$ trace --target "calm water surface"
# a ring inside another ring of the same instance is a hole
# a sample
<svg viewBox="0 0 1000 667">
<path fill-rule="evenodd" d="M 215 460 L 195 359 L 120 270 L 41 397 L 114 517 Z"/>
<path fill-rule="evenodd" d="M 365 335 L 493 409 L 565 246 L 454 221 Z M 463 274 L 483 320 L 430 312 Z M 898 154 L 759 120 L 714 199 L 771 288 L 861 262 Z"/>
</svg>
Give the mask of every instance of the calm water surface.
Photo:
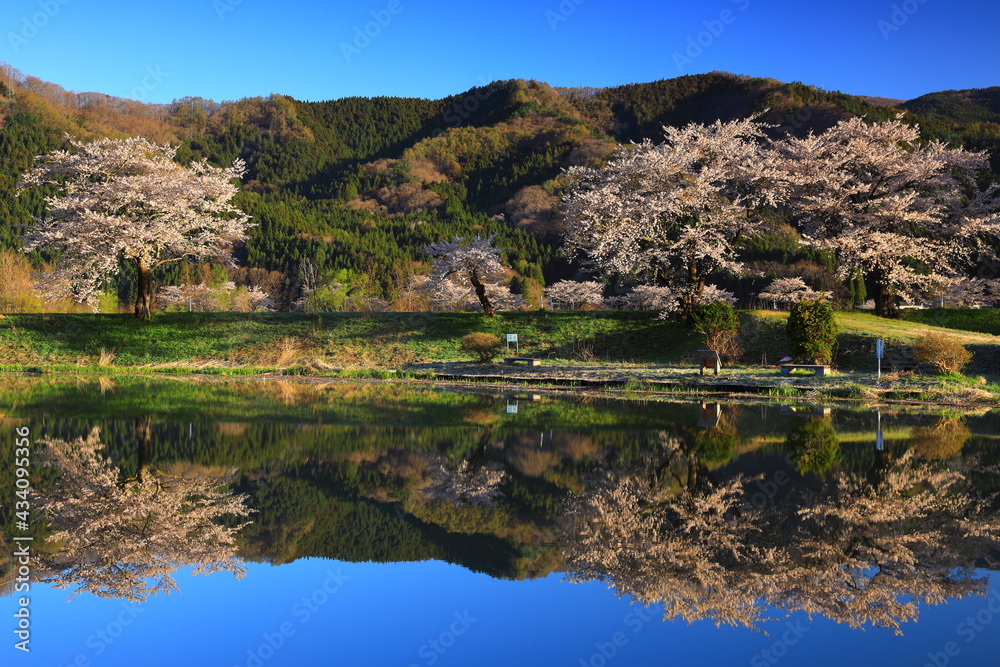
<svg viewBox="0 0 1000 667">
<path fill-rule="evenodd" d="M 0 494 L 7 555 L 29 546 L 30 575 L 19 582 L 19 555 L 0 557 L 4 583 L 5 665 L 570 665 L 1000 665 L 1000 601 L 997 505 L 1000 421 L 994 412 L 964 414 L 826 406 L 634 401 L 559 393 L 459 391 L 389 384 L 79 379 L 68 381 L 4 378 Z M 19 438 L 29 432 L 31 494 L 18 496 Z M 27 616 L 30 654 L 17 649 L 17 614 Z M 28 527 L 19 524 L 17 500 L 30 504 Z"/>
</svg>

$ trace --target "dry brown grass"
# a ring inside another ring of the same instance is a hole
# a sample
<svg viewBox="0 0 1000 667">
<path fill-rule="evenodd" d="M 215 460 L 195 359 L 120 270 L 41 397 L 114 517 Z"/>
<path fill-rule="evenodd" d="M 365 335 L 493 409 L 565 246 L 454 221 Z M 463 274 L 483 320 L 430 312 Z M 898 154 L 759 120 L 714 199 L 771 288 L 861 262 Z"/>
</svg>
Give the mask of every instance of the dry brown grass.
<svg viewBox="0 0 1000 667">
<path fill-rule="evenodd" d="M 266 364 L 272 364 L 282 368 L 286 368 L 292 366 L 305 365 L 313 359 L 311 353 L 315 346 L 314 342 L 306 338 L 291 336 L 285 336 L 275 347 L 264 351 L 256 361 Z"/>
<path fill-rule="evenodd" d="M 572 358 L 580 361 L 593 362 L 598 360 L 595 350 L 595 340 L 581 340 L 573 343 L 571 354 Z"/>
<path fill-rule="evenodd" d="M 96 363 L 98 366 L 103 367 L 112 365 L 116 357 L 115 351 L 109 351 L 102 347 L 99 353 Z"/>
</svg>

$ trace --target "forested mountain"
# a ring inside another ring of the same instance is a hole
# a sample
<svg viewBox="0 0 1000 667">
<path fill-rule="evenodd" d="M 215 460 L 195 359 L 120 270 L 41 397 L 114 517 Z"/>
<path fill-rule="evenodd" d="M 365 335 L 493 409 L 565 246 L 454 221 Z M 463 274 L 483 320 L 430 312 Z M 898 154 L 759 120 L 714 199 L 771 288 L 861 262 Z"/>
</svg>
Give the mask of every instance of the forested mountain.
<svg viewBox="0 0 1000 667">
<path fill-rule="evenodd" d="M 286 307 L 307 283 L 337 283 L 343 308 L 396 299 L 415 275 L 426 272 L 428 259 L 419 252 L 425 245 L 454 235 L 495 234 L 506 255 L 512 289 L 536 300 L 541 286 L 572 275 L 578 270 L 559 255 L 558 204 L 564 185 L 563 169 L 573 165 L 601 163 L 620 143 L 661 137 L 662 126 L 733 119 L 762 111 L 774 134 L 818 132 L 853 114 L 880 121 L 905 110 L 909 121 L 921 123 L 925 136 L 992 151 L 994 170 L 1000 169 L 1000 88 L 931 94 L 892 108 L 889 101 L 824 91 L 809 85 L 715 73 L 609 88 L 554 88 L 536 81 L 500 81 L 440 100 L 378 97 L 303 103 L 281 94 L 221 103 L 189 97 L 164 105 L 150 105 L 94 93 L 73 93 L 5 66 L 0 95 L 0 247 L 17 248 L 16 228 L 43 211 L 43 193 L 29 192 L 15 198 L 16 180 L 35 156 L 66 145 L 65 134 L 81 139 L 138 135 L 179 146 L 180 161 L 203 157 L 221 166 L 241 157 L 249 167 L 237 203 L 253 216 L 256 225 L 237 255 L 242 268 L 227 271 L 240 284 L 260 284 L 282 296 Z M 791 269 L 817 283 L 829 282 L 828 260 L 800 247 L 791 229 L 768 236 L 747 250 L 758 267 L 772 276 Z M 174 266 L 159 278 L 171 282 L 200 280 L 210 272 L 205 268 Z M 118 288 L 123 301 L 132 287 L 127 270 Z M 750 286 L 735 281 L 727 287 L 745 295 Z"/>
</svg>

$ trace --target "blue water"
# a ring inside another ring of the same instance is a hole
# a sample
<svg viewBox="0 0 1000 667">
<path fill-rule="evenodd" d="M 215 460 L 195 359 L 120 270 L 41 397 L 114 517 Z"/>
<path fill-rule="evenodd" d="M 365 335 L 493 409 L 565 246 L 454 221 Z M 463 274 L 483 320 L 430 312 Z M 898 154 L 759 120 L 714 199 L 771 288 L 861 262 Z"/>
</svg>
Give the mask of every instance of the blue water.
<svg viewBox="0 0 1000 667">
<path fill-rule="evenodd" d="M 67 592 L 38 584 L 31 589 L 32 634 L 29 655 L 6 647 L 4 665 L 164 665 L 243 667 L 318 665 L 400 666 L 499 665 L 754 665 L 1000 665 L 1000 586 L 993 580 L 988 598 L 973 597 L 922 610 L 918 623 L 903 625 L 903 637 L 879 629 L 857 631 L 831 621 L 798 614 L 762 625 L 770 636 L 740 628 L 717 627 L 711 622 L 661 621 L 654 613 L 617 597 L 600 583 L 570 584 L 559 573 L 533 581 L 502 581 L 441 562 L 374 564 L 307 559 L 278 567 L 252 563 L 244 580 L 237 581 L 227 574 L 194 577 L 179 572 L 181 592 L 136 604 L 81 595 L 67 603 Z M 5 597 L 4 608 L 12 610 L 16 601 Z"/>
</svg>

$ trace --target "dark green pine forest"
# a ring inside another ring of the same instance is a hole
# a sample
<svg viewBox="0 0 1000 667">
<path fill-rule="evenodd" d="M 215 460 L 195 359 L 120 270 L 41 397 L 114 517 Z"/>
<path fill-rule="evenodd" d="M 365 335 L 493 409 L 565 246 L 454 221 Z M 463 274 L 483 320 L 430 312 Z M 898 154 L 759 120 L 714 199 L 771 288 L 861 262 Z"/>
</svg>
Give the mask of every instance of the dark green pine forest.
<svg viewBox="0 0 1000 667">
<path fill-rule="evenodd" d="M 94 93 L 73 93 L 5 66 L 0 104 L 0 249 L 18 249 L 18 228 L 44 212 L 44 191 L 16 195 L 17 180 L 37 155 L 68 146 L 66 135 L 82 140 L 139 135 L 178 146 L 178 161 L 206 158 L 219 166 L 243 158 L 248 168 L 237 203 L 254 217 L 248 240 L 234 248 L 237 267 L 172 265 L 158 276 L 163 283 L 202 282 L 223 273 L 238 284 L 262 286 L 287 309 L 305 286 L 335 282 L 352 300 L 337 302 L 345 309 L 378 300 L 387 306 L 398 300 L 413 276 L 427 272 L 428 260 L 419 249 L 455 235 L 493 235 L 505 252 L 511 289 L 535 303 L 543 285 L 578 275 L 581 268 L 560 255 L 559 201 L 565 186 L 564 169 L 574 165 L 599 165 L 620 143 L 661 138 L 662 126 L 732 119 L 767 110 L 762 120 L 775 125 L 774 134 L 818 132 L 853 114 L 880 121 L 905 111 L 907 122 L 919 123 L 925 136 L 991 153 L 994 173 L 1000 173 L 1000 88 L 933 93 L 911 101 L 859 97 L 776 80 L 713 73 L 610 88 L 554 88 L 538 81 L 500 81 L 440 100 L 383 97 L 301 102 L 280 94 L 220 103 L 199 98 L 184 98 L 165 105 L 150 105 Z M 751 240 L 743 252 L 762 278 L 717 281 L 745 298 L 775 277 L 796 275 L 849 301 L 857 286 L 835 284 L 832 259 L 801 245 L 792 227 L 778 224 L 771 233 Z M 118 281 L 108 287 L 125 303 L 134 291 L 134 278 L 125 265 Z M 53 258 L 35 256 L 36 265 Z"/>
</svg>

